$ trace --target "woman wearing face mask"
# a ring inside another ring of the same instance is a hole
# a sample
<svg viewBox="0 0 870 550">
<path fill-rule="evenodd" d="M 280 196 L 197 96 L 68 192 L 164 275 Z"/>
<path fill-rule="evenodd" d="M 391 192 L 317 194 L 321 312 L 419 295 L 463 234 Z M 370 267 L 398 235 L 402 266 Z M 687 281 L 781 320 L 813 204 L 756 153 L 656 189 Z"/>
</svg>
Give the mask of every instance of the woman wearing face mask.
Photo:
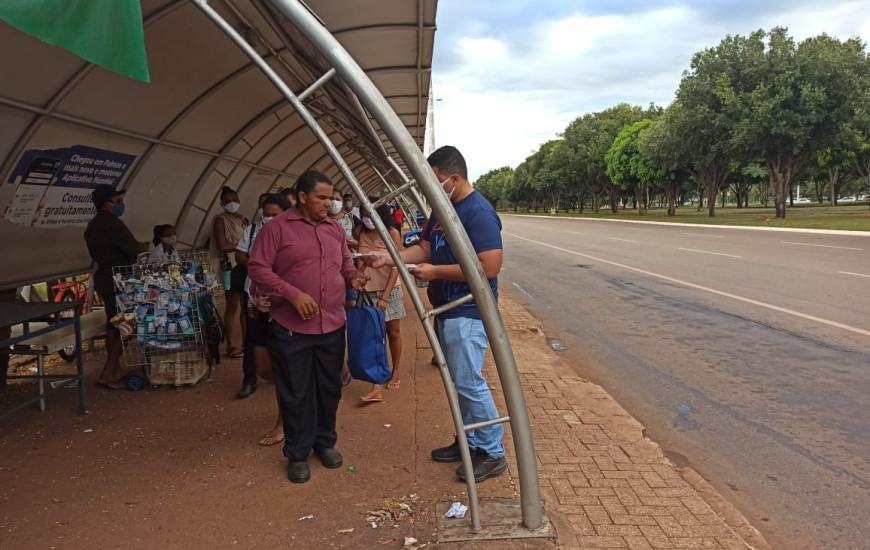
<svg viewBox="0 0 870 550">
<path fill-rule="evenodd" d="M 246 289 L 248 296 L 247 320 L 243 364 L 243 385 L 237 394 L 237 398 L 242 399 L 246 398 L 256 391 L 258 377 L 274 383 L 274 379 L 271 361 L 267 347 L 267 338 L 269 323 L 270 300 L 268 296 L 261 295 L 253 283 L 247 278 Z M 291 203 L 282 194 L 267 194 L 263 203 L 262 223 L 253 224 L 246 229 L 236 251 L 237 262 L 246 266 L 257 236 L 264 225 L 292 208 Z M 282 442 L 284 438 L 282 415 L 279 410 L 276 422 L 258 443 L 263 446 L 273 446 Z"/>
<path fill-rule="evenodd" d="M 386 327 L 392 366 L 392 377 L 386 386 L 388 390 L 398 390 L 400 385 L 399 368 L 401 362 L 402 346 L 400 327 L 400 321 L 405 315 L 403 291 L 398 276 L 397 268 L 386 266 L 374 269 L 370 267 L 367 272 L 371 277 L 364 289 L 371 294 L 373 299 L 377 301 L 377 307 L 385 311 Z M 371 253 L 387 253 L 387 247 L 377 232 L 369 214 L 367 211 L 362 218 L 363 227 L 359 235 L 359 252 L 364 254 Z M 401 249 L 401 239 L 400 234 L 393 224 L 391 208 L 385 204 L 377 208 L 376 213 L 387 228 L 396 247 Z M 369 392 L 360 398 L 364 403 L 383 401 L 381 385 L 375 384 Z M 370 202 L 376 202 L 377 198 L 370 198 Z"/>
<path fill-rule="evenodd" d="M 241 206 L 237 192 L 228 187 L 223 187 L 220 194 L 220 203 L 224 211 L 215 217 L 213 223 L 213 231 L 210 246 L 210 256 L 213 269 L 226 290 L 224 320 L 226 327 L 226 354 L 232 358 L 242 358 L 242 337 L 244 333 L 244 282 L 247 274 L 243 267 L 236 269 L 235 251 L 248 221 L 244 216 L 238 213 Z"/>
<path fill-rule="evenodd" d="M 148 259 L 149 263 L 180 263 L 179 255 L 175 247 L 177 242 L 176 228 L 170 224 L 156 225 L 153 230 L 154 236 L 152 241 L 155 247 L 149 254 Z"/>
</svg>

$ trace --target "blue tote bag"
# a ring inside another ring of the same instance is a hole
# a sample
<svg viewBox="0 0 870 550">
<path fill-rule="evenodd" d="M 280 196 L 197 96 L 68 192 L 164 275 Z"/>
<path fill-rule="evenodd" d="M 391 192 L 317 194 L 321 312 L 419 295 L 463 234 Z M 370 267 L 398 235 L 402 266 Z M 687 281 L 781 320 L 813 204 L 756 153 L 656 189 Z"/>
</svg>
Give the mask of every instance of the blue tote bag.
<svg viewBox="0 0 870 550">
<path fill-rule="evenodd" d="M 357 305 L 347 310 L 347 332 L 348 366 L 352 378 L 377 384 L 383 384 L 388 382 L 392 376 L 387 357 L 385 312 L 374 306 L 370 294 L 364 291 L 360 293 Z"/>
</svg>

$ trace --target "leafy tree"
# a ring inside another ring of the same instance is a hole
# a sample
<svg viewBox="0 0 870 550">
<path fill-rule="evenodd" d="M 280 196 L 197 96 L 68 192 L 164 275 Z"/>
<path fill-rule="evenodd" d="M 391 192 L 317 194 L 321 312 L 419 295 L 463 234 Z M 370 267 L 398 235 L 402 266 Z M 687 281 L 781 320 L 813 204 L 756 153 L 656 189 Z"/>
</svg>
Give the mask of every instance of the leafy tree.
<svg viewBox="0 0 870 550">
<path fill-rule="evenodd" d="M 608 195 L 612 213 L 616 213 L 620 187 L 614 183 L 607 174 L 606 154 L 620 130 L 626 126 L 647 118 L 647 114 L 643 108 L 622 103 L 614 107 L 579 117 L 570 123 L 563 134 L 565 142 L 572 152 L 570 173 L 577 177 L 584 178 L 595 190 L 594 196 L 597 204 L 597 196 Z"/>
<path fill-rule="evenodd" d="M 502 207 L 505 200 L 505 194 L 509 188 L 514 172 L 512 168 L 505 166 L 488 172 L 479 177 L 474 184 L 475 189 L 479 192 L 496 208 Z"/>
<path fill-rule="evenodd" d="M 748 154 L 761 154 L 766 162 L 774 197 L 777 218 L 786 218 L 786 199 L 790 192 L 793 179 L 806 164 L 827 148 L 841 150 L 852 134 L 851 126 L 856 114 L 856 100 L 861 94 L 865 79 L 867 59 L 862 43 L 857 38 L 841 42 L 825 34 L 805 40 L 797 46 L 784 28 L 776 28 L 768 33 L 757 31 L 747 38 L 740 73 L 723 82 L 722 96 L 728 112 L 735 121 L 734 143 Z"/>
<path fill-rule="evenodd" d="M 624 189 L 631 186 L 636 192 L 638 215 L 642 215 L 643 207 L 645 203 L 644 195 L 650 183 L 662 181 L 665 175 L 665 169 L 653 160 L 646 156 L 639 150 L 638 143 L 639 136 L 652 125 L 652 120 L 647 118 L 625 127 L 618 133 L 605 157 L 607 165 L 606 173 L 616 183 L 622 185 Z"/>
<path fill-rule="evenodd" d="M 661 168 L 662 172 L 660 183 L 668 204 L 668 216 L 674 216 L 676 211 L 676 205 L 678 194 L 687 188 L 690 176 L 683 154 L 682 144 L 677 143 L 683 139 L 670 133 L 674 127 L 667 125 L 663 117 L 648 126 L 643 132 L 639 133 L 637 143 L 638 149 L 642 155 L 655 165 Z"/>
</svg>

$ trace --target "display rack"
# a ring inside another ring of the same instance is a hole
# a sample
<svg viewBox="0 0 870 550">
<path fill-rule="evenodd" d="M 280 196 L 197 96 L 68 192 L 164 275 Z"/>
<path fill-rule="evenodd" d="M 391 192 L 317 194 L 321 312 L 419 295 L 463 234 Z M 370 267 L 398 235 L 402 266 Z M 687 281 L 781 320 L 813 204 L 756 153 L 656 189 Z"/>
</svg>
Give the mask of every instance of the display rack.
<svg viewBox="0 0 870 550">
<path fill-rule="evenodd" d="M 208 375 L 216 356 L 213 352 L 222 336 L 222 324 L 214 306 L 215 277 L 211 270 L 207 252 L 195 251 L 180 255 L 180 261 L 176 263 L 150 263 L 146 261 L 112 268 L 119 314 L 111 320 L 121 330 L 125 365 L 142 373 L 142 381 L 153 386 L 178 386 L 195 384 Z"/>
</svg>

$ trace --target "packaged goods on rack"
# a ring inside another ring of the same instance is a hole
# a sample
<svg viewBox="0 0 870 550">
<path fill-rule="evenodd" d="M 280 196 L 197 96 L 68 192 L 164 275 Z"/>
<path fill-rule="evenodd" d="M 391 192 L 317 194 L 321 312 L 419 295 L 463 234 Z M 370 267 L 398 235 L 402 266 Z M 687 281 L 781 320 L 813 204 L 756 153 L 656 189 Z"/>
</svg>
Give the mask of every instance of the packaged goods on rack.
<svg viewBox="0 0 870 550">
<path fill-rule="evenodd" d="M 221 322 L 213 303 L 215 278 L 208 264 L 208 254 L 196 252 L 182 255 L 180 263 L 162 264 L 141 263 L 113 268 L 119 314 L 112 319 L 124 338 L 124 356 L 127 367 L 139 367 L 147 382 L 153 385 L 187 385 L 196 383 L 209 373 L 219 341 L 222 337 Z"/>
</svg>

